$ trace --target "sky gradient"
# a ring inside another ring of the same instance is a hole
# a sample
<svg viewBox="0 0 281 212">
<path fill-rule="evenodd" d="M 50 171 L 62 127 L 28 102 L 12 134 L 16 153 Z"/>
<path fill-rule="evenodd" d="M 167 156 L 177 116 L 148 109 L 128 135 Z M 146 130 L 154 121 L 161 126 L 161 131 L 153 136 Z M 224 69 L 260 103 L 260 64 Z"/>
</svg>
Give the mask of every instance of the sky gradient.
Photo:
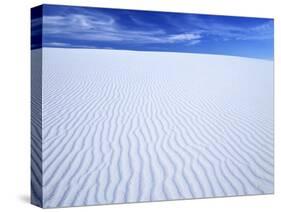
<svg viewBox="0 0 281 212">
<path fill-rule="evenodd" d="M 215 54 L 240 56 L 273 60 L 274 54 L 273 48 L 274 44 L 273 38 L 274 34 L 273 19 L 261 18 L 253 18 L 195 14 L 130 10 L 83 7 L 64 6 L 54 5 L 43 5 L 32 10 L 31 17 L 32 32 L 31 47 L 33 49 L 44 47 L 71 48 L 83 48 L 116 49 L 146 51 L 160 51 Z M 43 28 L 43 32 L 39 30 Z"/>
</svg>

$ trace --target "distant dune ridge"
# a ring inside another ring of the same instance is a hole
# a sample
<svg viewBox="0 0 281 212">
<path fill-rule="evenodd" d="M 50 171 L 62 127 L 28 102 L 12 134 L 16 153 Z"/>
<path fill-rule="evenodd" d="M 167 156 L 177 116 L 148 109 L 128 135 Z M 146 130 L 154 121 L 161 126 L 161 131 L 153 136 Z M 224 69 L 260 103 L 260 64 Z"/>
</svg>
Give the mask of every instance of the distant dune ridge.
<svg viewBox="0 0 281 212">
<path fill-rule="evenodd" d="M 32 149 L 34 166 L 32 174 L 33 180 L 33 193 L 42 193 L 36 196 L 45 208 L 119 203 L 216 197 L 242 195 L 269 194 L 274 192 L 273 129 L 273 62 L 264 60 L 216 55 L 158 52 L 142 52 L 119 50 L 43 48 L 42 73 L 42 100 L 42 123 L 33 126 L 33 135 L 35 131 L 39 135 L 34 138 Z M 39 54 L 41 50 L 32 50 L 33 55 Z M 37 144 L 42 139 L 41 150 Z M 42 192 L 37 189 L 42 183 Z"/>
</svg>

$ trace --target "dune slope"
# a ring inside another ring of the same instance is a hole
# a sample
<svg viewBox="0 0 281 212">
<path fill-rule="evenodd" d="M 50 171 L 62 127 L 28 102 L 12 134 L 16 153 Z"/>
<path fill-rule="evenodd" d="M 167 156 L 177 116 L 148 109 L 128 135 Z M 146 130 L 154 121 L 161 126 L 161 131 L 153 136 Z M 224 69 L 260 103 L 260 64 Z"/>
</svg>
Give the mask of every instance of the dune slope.
<svg viewBox="0 0 281 212">
<path fill-rule="evenodd" d="M 225 56 L 181 53 L 143 52 L 107 50 L 43 48 L 42 103 L 42 137 L 43 207 L 59 207 L 116 203 L 198 198 L 273 193 L 273 62 L 262 60 Z"/>
</svg>

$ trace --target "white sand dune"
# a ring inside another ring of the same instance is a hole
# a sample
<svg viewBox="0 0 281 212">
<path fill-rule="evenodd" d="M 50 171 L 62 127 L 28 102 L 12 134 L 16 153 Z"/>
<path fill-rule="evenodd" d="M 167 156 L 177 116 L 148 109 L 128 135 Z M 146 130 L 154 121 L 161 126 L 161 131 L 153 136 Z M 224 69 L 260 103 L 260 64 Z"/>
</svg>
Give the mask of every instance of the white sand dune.
<svg viewBox="0 0 281 212">
<path fill-rule="evenodd" d="M 42 106 L 43 200 L 43 207 L 58 207 L 146 201 L 151 201 L 273 193 L 273 62 L 269 61 L 236 57 L 212 55 L 177 53 L 123 51 L 112 50 L 43 48 Z"/>
</svg>

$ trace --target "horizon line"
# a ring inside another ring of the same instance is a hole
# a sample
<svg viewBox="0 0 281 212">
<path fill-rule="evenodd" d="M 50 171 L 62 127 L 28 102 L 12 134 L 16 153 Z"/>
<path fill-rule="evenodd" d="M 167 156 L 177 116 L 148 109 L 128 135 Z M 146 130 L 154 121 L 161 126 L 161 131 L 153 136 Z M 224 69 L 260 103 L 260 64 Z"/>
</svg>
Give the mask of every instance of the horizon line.
<svg viewBox="0 0 281 212">
<path fill-rule="evenodd" d="M 220 56 L 235 57 L 248 59 L 252 59 L 261 60 L 269 62 L 274 62 L 274 55 L 273 58 L 262 58 L 246 56 L 235 55 L 227 54 L 206 53 L 202 52 L 195 52 L 177 51 L 171 51 L 149 50 L 143 50 L 125 49 L 107 48 L 103 48 L 85 47 L 77 47 L 73 46 L 71 47 L 63 46 L 65 47 L 59 46 L 40 46 L 42 47 L 31 48 L 31 51 L 45 48 L 65 49 L 75 49 L 94 50 L 107 50 L 124 51 L 143 52 L 152 52 L 157 53 L 155 52 L 165 53 L 169 53 L 192 54 L 201 55 Z"/>
</svg>

